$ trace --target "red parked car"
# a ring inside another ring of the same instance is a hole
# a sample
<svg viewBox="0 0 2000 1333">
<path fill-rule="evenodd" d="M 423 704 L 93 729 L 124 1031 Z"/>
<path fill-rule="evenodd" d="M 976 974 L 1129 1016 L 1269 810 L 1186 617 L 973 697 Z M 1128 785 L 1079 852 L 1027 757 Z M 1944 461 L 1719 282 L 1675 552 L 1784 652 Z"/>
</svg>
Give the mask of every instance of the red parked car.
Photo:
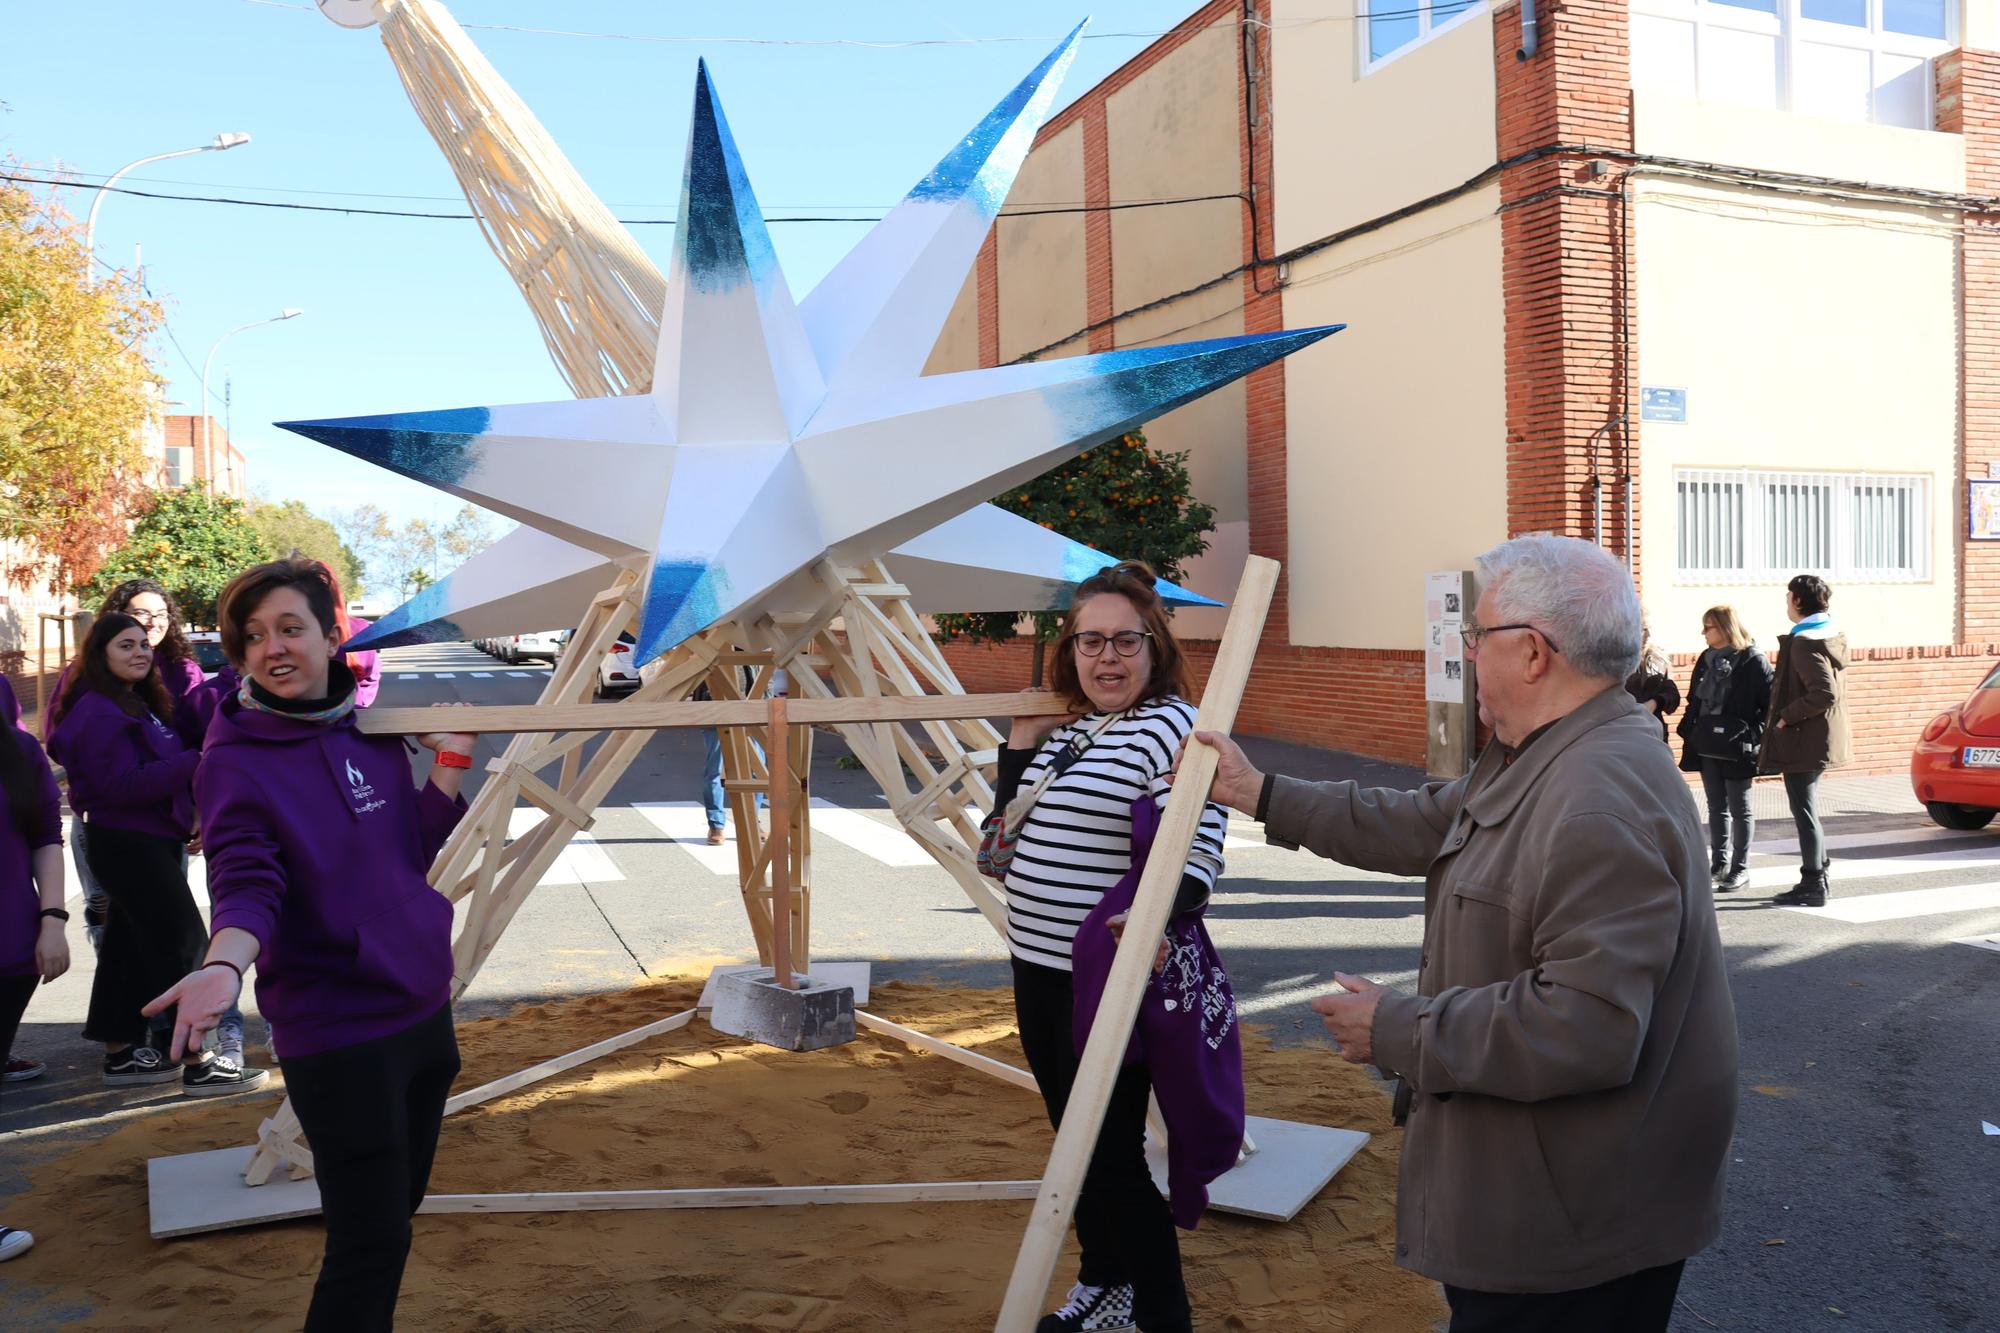
<svg viewBox="0 0 2000 1333">
<path fill-rule="evenodd" d="M 2000 667 L 1987 675 L 1965 702 L 1937 716 L 1924 729 L 1910 761 L 1914 791 L 1937 824 L 1953 830 L 1980 830 L 2000 815 Z"/>
</svg>

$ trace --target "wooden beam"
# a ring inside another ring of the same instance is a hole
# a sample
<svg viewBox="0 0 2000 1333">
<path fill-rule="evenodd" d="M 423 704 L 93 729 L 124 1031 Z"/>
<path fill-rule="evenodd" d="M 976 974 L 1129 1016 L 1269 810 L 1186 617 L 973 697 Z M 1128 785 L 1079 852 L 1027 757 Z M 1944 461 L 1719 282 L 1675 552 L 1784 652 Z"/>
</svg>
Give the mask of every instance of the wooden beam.
<svg viewBox="0 0 2000 1333">
<path fill-rule="evenodd" d="M 1186 747 L 1091 1029 L 996 1324 L 996 1333 L 1030 1333 L 1039 1318 L 1144 990 L 1212 783 L 1218 758 L 1214 748 L 1196 743 Z M 1226 733 L 1233 724 L 1280 570 L 1276 561 L 1250 555 L 1196 716 L 1195 729 Z"/>
<path fill-rule="evenodd" d="M 1034 1197 L 1039 1181 L 1028 1180 L 832 1185 L 493 1194 L 429 1195 L 417 1211 L 422 1214 L 682 1209 L 1023 1199 Z"/>
<path fill-rule="evenodd" d="M 856 1024 L 869 1030 L 965 1065 L 1010 1084 L 1034 1092 L 1039 1092 L 1038 1084 L 1030 1072 L 969 1050 L 862 1010 L 856 1009 L 855 1014 Z"/>
<path fill-rule="evenodd" d="M 771 881 L 771 909 L 774 926 L 772 957 L 775 977 L 783 989 L 797 989 L 792 965 L 791 836 L 792 792 L 789 724 L 787 718 L 787 698 L 780 696 L 767 700 L 768 718 L 766 761 L 770 776 L 769 809 L 770 832 L 767 844 Z"/>
<path fill-rule="evenodd" d="M 454 709 L 448 721 L 457 731 L 471 733 L 546 733 L 564 731 L 595 732 L 760 726 L 767 721 L 761 700 L 696 702 L 629 702 L 610 704 L 477 706 Z M 793 700 L 790 719 L 794 725 L 879 723 L 1067 714 L 1072 711 L 1059 696 L 1046 692 Z M 357 725 L 368 735 L 412 735 L 437 730 L 441 716 L 430 708 L 377 708 L 357 711 Z"/>
<path fill-rule="evenodd" d="M 695 1015 L 695 1010 L 688 1010 L 600 1041 L 592 1045 L 548 1060 L 452 1097 L 445 1104 L 443 1114 L 447 1116 L 505 1095 L 653 1037 L 677 1030 L 687 1025 Z"/>
</svg>

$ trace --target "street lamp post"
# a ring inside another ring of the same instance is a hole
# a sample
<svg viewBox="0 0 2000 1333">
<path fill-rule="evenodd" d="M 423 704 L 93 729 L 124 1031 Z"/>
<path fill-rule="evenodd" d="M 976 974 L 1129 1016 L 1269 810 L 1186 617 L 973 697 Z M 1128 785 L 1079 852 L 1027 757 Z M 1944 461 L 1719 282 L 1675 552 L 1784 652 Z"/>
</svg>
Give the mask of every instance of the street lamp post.
<svg viewBox="0 0 2000 1333">
<path fill-rule="evenodd" d="M 210 151 L 222 151 L 249 143 L 252 136 L 243 132 L 224 132 L 216 135 L 209 144 L 141 158 L 122 167 L 100 186 L 87 214 L 84 257 L 85 273 L 88 279 L 90 271 L 89 267 L 94 255 L 94 232 L 99 209 L 117 181 L 130 171 L 153 162 Z"/>
<path fill-rule="evenodd" d="M 202 452 L 208 455 L 210 448 L 209 382 L 213 360 L 221 345 L 229 338 L 248 329 L 271 323 L 292 319 L 304 313 L 301 308 L 284 308 L 279 315 L 246 323 L 223 334 L 212 345 L 205 359 L 202 374 L 200 403 L 202 427 Z M 233 485 L 233 474 L 230 480 Z"/>
</svg>

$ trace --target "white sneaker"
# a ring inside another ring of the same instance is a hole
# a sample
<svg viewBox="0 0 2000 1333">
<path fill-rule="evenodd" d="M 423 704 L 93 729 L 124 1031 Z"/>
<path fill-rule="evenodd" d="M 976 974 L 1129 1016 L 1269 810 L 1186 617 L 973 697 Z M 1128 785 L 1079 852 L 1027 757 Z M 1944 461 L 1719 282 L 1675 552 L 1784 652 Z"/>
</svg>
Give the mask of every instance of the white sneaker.
<svg viewBox="0 0 2000 1333">
<path fill-rule="evenodd" d="M 1130 1283 L 1107 1287 L 1092 1287 L 1078 1283 L 1071 1288 L 1067 1302 L 1058 1310 L 1041 1318 L 1036 1327 L 1036 1333 L 1115 1333 L 1120 1330 L 1134 1330 L 1134 1292 Z"/>
<path fill-rule="evenodd" d="M 26 1231 L 0 1226 L 0 1261 L 12 1259 L 32 1248 L 34 1241 L 33 1235 Z"/>
</svg>

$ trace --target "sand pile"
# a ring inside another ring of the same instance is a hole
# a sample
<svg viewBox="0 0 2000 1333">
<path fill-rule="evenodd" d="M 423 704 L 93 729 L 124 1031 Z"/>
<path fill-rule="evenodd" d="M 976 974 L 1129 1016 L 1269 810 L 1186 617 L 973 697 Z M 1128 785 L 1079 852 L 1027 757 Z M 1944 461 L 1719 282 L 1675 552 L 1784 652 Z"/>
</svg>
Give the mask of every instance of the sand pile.
<svg viewBox="0 0 2000 1333">
<path fill-rule="evenodd" d="M 1035 1095 L 870 1033 L 834 1051 L 791 1055 L 727 1038 L 700 1022 L 446 1120 L 431 1188 L 438 1193 L 1037 1178 L 1052 1136 Z M 560 1330 L 964 1330 L 990 1327 L 1029 1212 L 1026 1200 L 848 1207 L 419 1217 L 398 1320 L 407 1329 Z M 317 1222 L 295 1222 L 156 1243 L 147 1235 L 146 1159 L 249 1142 L 274 1099 L 192 1106 L 144 1119 L 38 1169 L 7 1220 L 37 1232 L 38 1246 L 4 1274 L 18 1299 L 8 1317 L 30 1327 L 198 1330 L 220 1318 L 234 1333 L 299 1326 L 322 1244 Z M 1202 1329 L 1429 1333 L 1444 1313 L 1435 1286 L 1392 1265 L 1394 1169 L 1401 1135 L 1387 1123 L 1387 1099 L 1358 1071 L 1322 1049 L 1276 1048 L 1245 1030 L 1250 1112 L 1366 1130 L 1378 1136 L 1291 1225 L 1213 1214 L 1182 1241 L 1197 1323 Z M 461 1026 L 462 1090 L 693 1005 L 700 982 L 681 978 L 614 995 L 531 1007 Z M 1010 994 L 893 983 L 876 986 L 870 1010 L 1015 1065 L 1024 1063 L 1012 1031 Z M 1075 1274 L 1073 1249 L 1056 1274 L 1064 1290 Z"/>
</svg>

